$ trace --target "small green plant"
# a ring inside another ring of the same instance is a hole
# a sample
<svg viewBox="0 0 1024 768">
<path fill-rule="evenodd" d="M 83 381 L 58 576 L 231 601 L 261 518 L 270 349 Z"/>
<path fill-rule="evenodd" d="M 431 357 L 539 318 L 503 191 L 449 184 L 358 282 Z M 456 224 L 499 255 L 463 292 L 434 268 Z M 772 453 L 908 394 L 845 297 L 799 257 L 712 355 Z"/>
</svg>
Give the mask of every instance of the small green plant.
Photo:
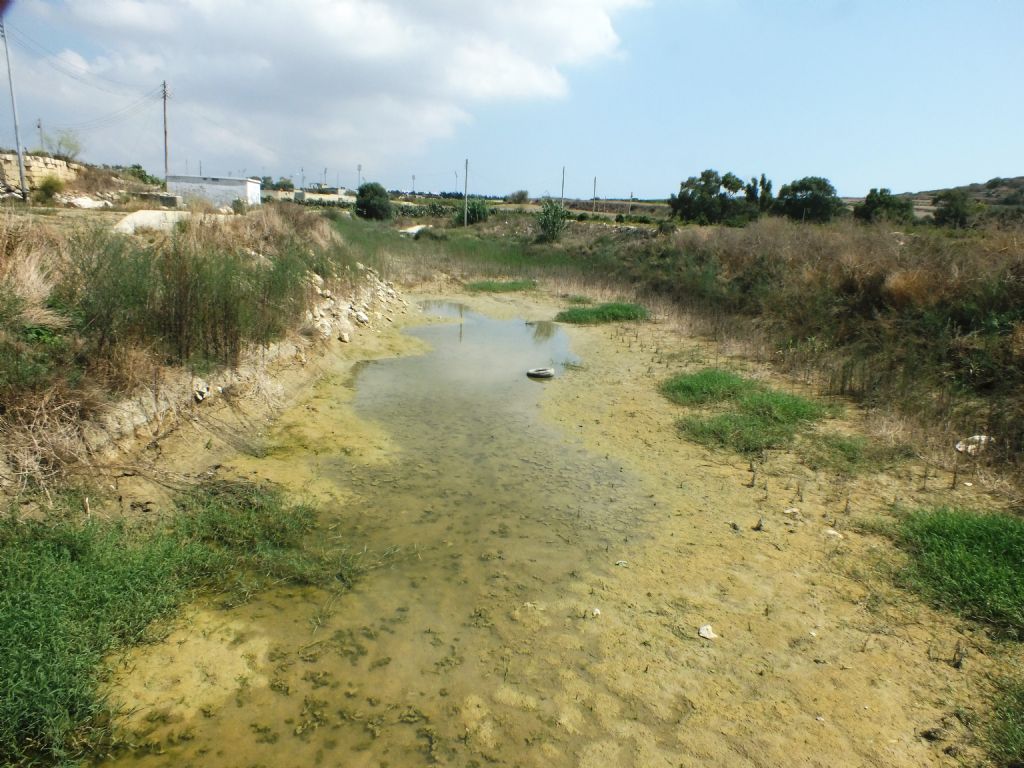
<svg viewBox="0 0 1024 768">
<path fill-rule="evenodd" d="M 1007 635 L 1024 640 L 1024 519 L 1006 514 L 986 514 L 958 508 L 938 508 L 913 511 L 899 522 L 896 532 L 897 541 L 910 555 L 909 567 L 900 573 L 902 582 L 937 603 L 972 619 L 985 622 Z"/>
<path fill-rule="evenodd" d="M 513 280 L 507 281 L 489 280 L 468 283 L 466 286 L 467 290 L 475 292 L 514 292 L 531 290 L 536 288 L 536 282 L 532 280 Z"/>
<path fill-rule="evenodd" d="M 548 198 L 542 204 L 541 210 L 536 215 L 536 221 L 539 232 L 538 239 L 543 242 L 554 242 L 558 241 L 568 226 L 569 212 L 559 203 Z"/>
<path fill-rule="evenodd" d="M 607 303 L 594 307 L 577 307 L 559 312 L 555 317 L 556 321 L 574 324 L 590 324 L 633 321 L 642 321 L 648 319 L 649 313 L 645 308 L 637 304 L 621 303 Z"/>
<path fill-rule="evenodd" d="M 53 201 L 56 195 L 63 191 L 64 187 L 64 183 L 58 178 L 52 175 L 48 175 L 41 180 L 33 195 L 36 202 L 44 203 L 48 203 Z"/>
</svg>

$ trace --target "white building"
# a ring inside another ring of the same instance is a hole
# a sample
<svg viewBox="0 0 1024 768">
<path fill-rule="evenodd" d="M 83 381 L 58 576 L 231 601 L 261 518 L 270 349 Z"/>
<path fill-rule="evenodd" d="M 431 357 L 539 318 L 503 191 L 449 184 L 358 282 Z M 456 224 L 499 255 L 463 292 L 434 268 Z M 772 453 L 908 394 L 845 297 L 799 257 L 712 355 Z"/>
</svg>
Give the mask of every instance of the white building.
<svg viewBox="0 0 1024 768">
<path fill-rule="evenodd" d="M 234 178 L 191 176 L 169 176 L 167 178 L 167 193 L 181 196 L 186 203 L 191 200 L 199 200 L 208 202 L 218 207 L 229 206 L 236 200 L 240 200 L 250 205 L 259 205 L 261 201 L 261 180 L 253 178 L 241 179 Z"/>
</svg>

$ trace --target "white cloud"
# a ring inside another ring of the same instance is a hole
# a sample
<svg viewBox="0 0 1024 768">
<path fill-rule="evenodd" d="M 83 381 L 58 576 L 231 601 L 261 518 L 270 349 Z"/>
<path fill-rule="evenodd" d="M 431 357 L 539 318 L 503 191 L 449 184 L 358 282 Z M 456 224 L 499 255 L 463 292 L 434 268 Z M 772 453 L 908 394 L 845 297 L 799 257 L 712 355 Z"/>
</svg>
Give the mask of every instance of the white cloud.
<svg viewBox="0 0 1024 768">
<path fill-rule="evenodd" d="M 619 40 L 612 25 L 617 12 L 644 5 L 644 0 L 432 0 L 303 0 L 106 0 L 28 0 L 21 18 L 48 26 L 63 24 L 61 67 L 81 75 L 81 81 L 69 80 L 26 49 L 29 92 L 21 98 L 53 123 L 80 124 L 121 108 L 166 79 L 171 87 L 172 170 L 181 170 L 184 157 L 204 158 L 204 168 L 289 171 L 308 161 L 348 167 L 358 161 L 380 167 L 393 157 L 420 152 L 434 140 L 450 137 L 481 103 L 563 98 L 571 91 L 566 69 L 619 54 Z M 120 130 L 116 125 L 81 136 L 90 156 L 116 162 L 153 161 L 162 157 L 159 132 L 137 119 Z M 117 84 L 138 83 L 135 95 Z"/>
</svg>

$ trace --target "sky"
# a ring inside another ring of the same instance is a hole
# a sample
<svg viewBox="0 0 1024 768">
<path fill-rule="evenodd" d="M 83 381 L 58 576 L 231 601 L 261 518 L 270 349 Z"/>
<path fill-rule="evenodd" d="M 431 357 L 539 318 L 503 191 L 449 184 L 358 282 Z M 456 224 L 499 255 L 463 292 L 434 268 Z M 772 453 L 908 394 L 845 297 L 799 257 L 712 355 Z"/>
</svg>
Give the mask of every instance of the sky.
<svg viewBox="0 0 1024 768">
<path fill-rule="evenodd" d="M 406 190 L 461 191 L 468 158 L 470 194 L 503 195 L 525 188 L 532 196 L 560 194 L 564 166 L 567 197 L 597 197 L 663 199 L 707 167 L 748 178 L 765 173 L 776 187 L 805 176 L 826 176 L 843 196 L 863 196 L 872 187 L 919 191 L 1024 174 L 1024 0 L 101 0 L 14 0 L 5 15 L 23 143 L 29 150 L 41 145 L 37 120 L 48 138 L 72 130 L 87 162 L 142 166 L 155 175 L 163 175 L 162 80 L 168 82 L 169 172 L 227 176 L 270 176 L 355 187 L 360 179 Z M 15 146 L 9 97 L 0 97 L 0 146 Z"/>
</svg>

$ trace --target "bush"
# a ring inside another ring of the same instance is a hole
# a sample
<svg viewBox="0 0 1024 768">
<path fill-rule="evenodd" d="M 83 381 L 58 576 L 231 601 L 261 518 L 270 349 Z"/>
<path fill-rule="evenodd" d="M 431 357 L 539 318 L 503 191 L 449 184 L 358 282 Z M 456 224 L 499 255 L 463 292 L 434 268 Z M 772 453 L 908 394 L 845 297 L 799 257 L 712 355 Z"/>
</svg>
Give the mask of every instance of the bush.
<svg viewBox="0 0 1024 768">
<path fill-rule="evenodd" d="M 889 189 L 876 189 L 872 188 L 869 192 L 863 203 L 855 206 L 853 212 L 854 217 L 862 221 L 871 222 L 887 220 L 892 222 L 907 223 L 912 221 L 914 217 L 913 203 L 910 199 L 893 196 Z"/>
<path fill-rule="evenodd" d="M 144 184 L 155 186 L 163 186 L 164 182 L 162 179 L 151 175 L 139 164 L 134 164 L 126 168 L 120 169 L 120 174 L 125 177 L 131 178 Z"/>
<path fill-rule="evenodd" d="M 506 197 L 506 201 L 513 204 L 525 204 L 529 202 L 530 198 L 527 190 L 517 190 Z"/>
<path fill-rule="evenodd" d="M 36 201 L 42 203 L 48 203 L 53 201 L 56 195 L 64 190 L 64 183 L 58 178 L 52 175 L 48 175 L 41 180 L 33 195 Z"/>
<path fill-rule="evenodd" d="M 805 177 L 782 187 L 774 204 L 772 210 L 796 221 L 821 222 L 828 222 L 845 209 L 842 201 L 837 195 L 834 187 L 828 180 L 821 177 Z"/>
<path fill-rule="evenodd" d="M 393 208 L 387 192 L 381 184 L 374 182 L 367 182 L 359 187 L 355 207 L 356 215 L 362 218 L 374 220 L 387 220 L 393 217 Z"/>
<path fill-rule="evenodd" d="M 470 225 L 485 222 L 489 218 L 490 212 L 490 208 L 488 204 L 485 200 L 478 198 L 470 198 L 464 210 L 462 207 L 456 207 L 452 217 L 452 222 L 454 226 L 462 226 L 464 222 Z"/>
<path fill-rule="evenodd" d="M 569 212 L 558 202 L 548 199 L 543 202 L 541 210 L 536 215 L 536 220 L 539 231 L 538 239 L 543 242 L 556 242 L 564 232 L 568 225 Z"/>
</svg>

